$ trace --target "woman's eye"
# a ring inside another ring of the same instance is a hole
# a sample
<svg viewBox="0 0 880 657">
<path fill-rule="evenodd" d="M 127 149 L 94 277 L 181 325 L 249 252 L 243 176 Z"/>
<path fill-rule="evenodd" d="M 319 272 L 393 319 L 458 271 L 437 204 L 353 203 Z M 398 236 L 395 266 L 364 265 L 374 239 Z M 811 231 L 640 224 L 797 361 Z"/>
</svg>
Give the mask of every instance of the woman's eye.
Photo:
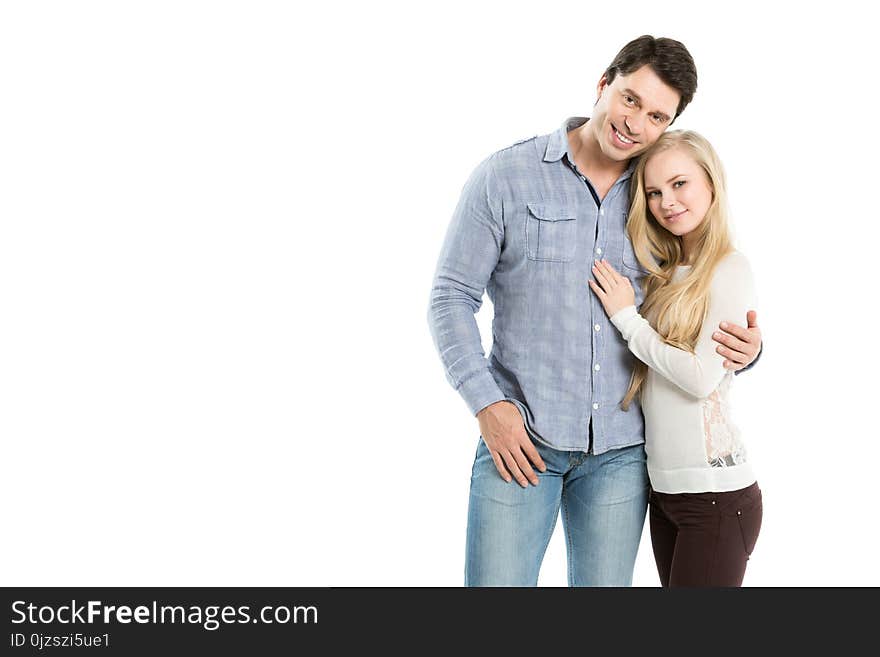
<svg viewBox="0 0 880 657">
<path fill-rule="evenodd" d="M 685 184 L 687 182 L 684 180 L 679 180 L 681 181 L 676 181 L 673 185 L 674 188 L 678 188 Z"/>
<path fill-rule="evenodd" d="M 624 98 L 625 102 L 630 105 L 635 103 L 635 100 L 630 96 L 625 95 Z"/>
<path fill-rule="evenodd" d="M 650 191 L 646 193 L 648 198 L 652 198 L 660 194 L 656 191 Z"/>
</svg>

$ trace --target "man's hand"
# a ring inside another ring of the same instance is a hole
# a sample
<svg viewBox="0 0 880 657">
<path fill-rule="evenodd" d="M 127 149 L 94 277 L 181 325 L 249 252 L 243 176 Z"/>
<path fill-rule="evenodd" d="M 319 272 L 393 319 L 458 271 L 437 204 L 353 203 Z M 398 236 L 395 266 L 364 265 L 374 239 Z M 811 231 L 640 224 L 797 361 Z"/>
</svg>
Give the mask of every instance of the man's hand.
<svg viewBox="0 0 880 657">
<path fill-rule="evenodd" d="M 721 322 L 719 326 L 720 330 L 713 333 L 713 339 L 721 345 L 716 348 L 717 353 L 725 357 L 724 367 L 733 371 L 737 371 L 751 364 L 757 357 L 761 349 L 762 340 L 761 333 L 756 321 L 756 313 L 753 309 L 747 312 L 747 329 L 738 325 Z"/>
<path fill-rule="evenodd" d="M 526 432 L 522 416 L 515 405 L 506 401 L 498 401 L 481 410 L 477 415 L 482 438 L 487 447 L 502 478 L 509 483 L 514 477 L 523 488 L 527 487 L 529 482 L 537 486 L 539 481 L 531 466 L 532 463 L 542 472 L 546 472 L 546 467 L 537 450 Z"/>
<path fill-rule="evenodd" d="M 635 304 L 635 294 L 629 279 L 619 274 L 607 260 L 595 260 L 592 271 L 597 281 L 589 280 L 588 284 L 599 299 L 608 316 L 612 316 L 622 309 Z"/>
</svg>

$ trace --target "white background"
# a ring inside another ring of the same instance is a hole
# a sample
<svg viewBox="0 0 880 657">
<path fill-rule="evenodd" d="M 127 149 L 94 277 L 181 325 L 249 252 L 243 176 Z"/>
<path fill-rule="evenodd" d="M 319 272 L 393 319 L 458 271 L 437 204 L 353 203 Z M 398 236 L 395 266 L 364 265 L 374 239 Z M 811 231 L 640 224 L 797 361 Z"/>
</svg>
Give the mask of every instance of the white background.
<svg viewBox="0 0 880 657">
<path fill-rule="evenodd" d="M 0 17 L 0 492 L 0 583 L 7 585 L 119 585 L 459 586 L 462 582 L 469 475 L 478 437 L 477 423 L 445 378 L 425 321 L 431 278 L 449 218 L 466 177 L 482 157 L 517 140 L 555 130 L 567 116 L 590 114 L 599 77 L 620 47 L 644 32 L 686 43 L 698 65 L 700 90 L 675 127 L 697 129 L 713 142 L 726 165 L 738 247 L 750 257 L 757 275 L 765 350 L 758 367 L 736 381 L 735 409 L 764 490 L 765 524 L 746 577 L 746 585 L 879 585 L 877 402 L 877 39 L 862 3 L 508 2 L 330 3 L 302 11 L 293 2 L 5 2 Z M 541 585 L 565 586 L 565 555 L 560 522 L 543 565 Z M 636 586 L 658 585 L 646 530 L 634 575 Z M 491 308 L 488 300 L 478 317 L 488 349 Z"/>
</svg>

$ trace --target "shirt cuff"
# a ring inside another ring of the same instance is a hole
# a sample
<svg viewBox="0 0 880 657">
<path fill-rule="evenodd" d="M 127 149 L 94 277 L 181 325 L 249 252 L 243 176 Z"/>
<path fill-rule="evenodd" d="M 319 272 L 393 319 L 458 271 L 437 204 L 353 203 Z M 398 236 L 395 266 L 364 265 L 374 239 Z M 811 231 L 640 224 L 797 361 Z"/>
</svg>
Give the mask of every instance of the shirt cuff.
<svg viewBox="0 0 880 657">
<path fill-rule="evenodd" d="M 501 390 L 487 368 L 460 384 L 458 391 L 464 399 L 474 416 L 484 408 L 495 402 L 505 400 L 506 396 Z"/>
<path fill-rule="evenodd" d="M 754 361 L 753 360 L 750 364 L 743 368 L 734 372 L 735 375 L 738 375 L 751 369 L 758 361 L 763 351 L 763 341 L 760 348 L 759 347 L 759 352 Z"/>
</svg>

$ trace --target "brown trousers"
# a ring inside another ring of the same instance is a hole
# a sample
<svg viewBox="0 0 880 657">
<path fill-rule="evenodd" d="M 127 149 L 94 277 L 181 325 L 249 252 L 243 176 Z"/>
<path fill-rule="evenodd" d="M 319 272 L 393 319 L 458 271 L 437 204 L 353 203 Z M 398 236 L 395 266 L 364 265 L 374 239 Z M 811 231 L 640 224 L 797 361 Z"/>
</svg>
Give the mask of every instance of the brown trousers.
<svg viewBox="0 0 880 657">
<path fill-rule="evenodd" d="M 761 525 L 763 512 L 761 489 L 755 484 L 737 491 L 670 494 L 650 491 L 650 529 L 654 554 L 662 587 L 737 587 L 742 585 L 747 562 L 756 543 Z"/>
</svg>

